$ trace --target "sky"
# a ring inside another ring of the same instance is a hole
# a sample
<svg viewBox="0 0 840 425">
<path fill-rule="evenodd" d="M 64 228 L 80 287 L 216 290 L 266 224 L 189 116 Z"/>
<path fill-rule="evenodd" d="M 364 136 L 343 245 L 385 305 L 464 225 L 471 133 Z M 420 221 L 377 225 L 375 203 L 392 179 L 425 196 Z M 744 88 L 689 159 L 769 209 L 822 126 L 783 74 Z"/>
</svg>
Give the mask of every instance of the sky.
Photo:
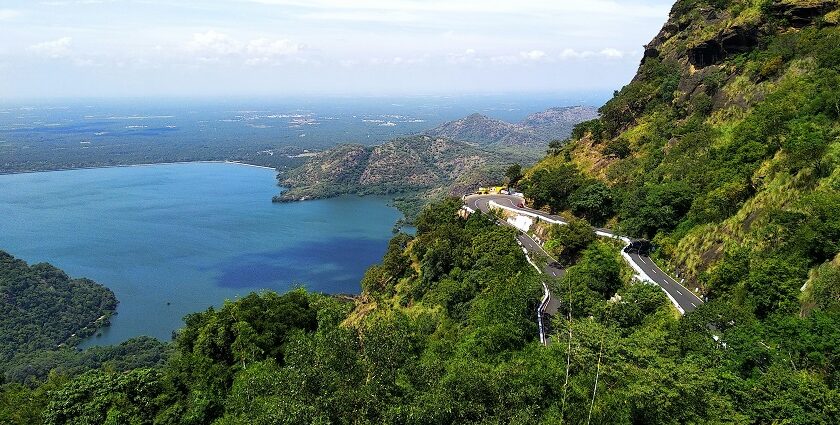
<svg viewBox="0 0 840 425">
<path fill-rule="evenodd" d="M 168 0 L 0 0 L 0 98 L 194 96 L 368 95 L 481 94 L 614 90 L 629 82 L 637 68 L 644 48 L 664 23 L 673 0 Z"/>
</svg>

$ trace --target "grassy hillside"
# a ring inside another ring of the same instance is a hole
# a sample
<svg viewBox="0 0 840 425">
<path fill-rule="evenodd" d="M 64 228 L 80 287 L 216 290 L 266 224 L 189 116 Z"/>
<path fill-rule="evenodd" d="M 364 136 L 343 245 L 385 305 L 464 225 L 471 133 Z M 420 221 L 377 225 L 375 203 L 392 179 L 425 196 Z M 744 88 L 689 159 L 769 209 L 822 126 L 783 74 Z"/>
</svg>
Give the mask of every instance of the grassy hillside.
<svg viewBox="0 0 840 425">
<path fill-rule="evenodd" d="M 763 316 L 775 311 L 797 312 L 799 291 L 815 267 L 831 260 L 840 252 L 840 120 L 840 4 L 836 1 L 802 0 L 715 1 L 677 1 L 665 26 L 647 47 L 636 77 L 601 108 L 601 118 L 578 126 L 569 145 L 555 150 L 527 173 L 526 192 L 538 207 L 566 210 L 612 225 L 631 235 L 650 238 L 661 248 L 658 253 L 673 269 L 711 297 L 732 297 L 750 305 Z"/>
</svg>

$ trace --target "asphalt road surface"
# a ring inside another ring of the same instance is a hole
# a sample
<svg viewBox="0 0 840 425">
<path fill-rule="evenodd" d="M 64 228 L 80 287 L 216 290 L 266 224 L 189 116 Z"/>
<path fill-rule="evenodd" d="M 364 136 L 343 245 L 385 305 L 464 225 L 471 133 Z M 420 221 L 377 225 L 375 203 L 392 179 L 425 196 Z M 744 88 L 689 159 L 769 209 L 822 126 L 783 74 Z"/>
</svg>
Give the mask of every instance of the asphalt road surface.
<svg viewBox="0 0 840 425">
<path fill-rule="evenodd" d="M 696 295 L 669 276 L 656 265 L 649 256 L 628 252 L 627 255 L 634 265 L 646 274 L 646 278 L 660 286 L 666 293 L 674 304 L 685 313 L 692 311 L 698 307 L 703 301 Z M 520 197 L 509 195 L 470 195 L 465 198 L 464 202 L 466 206 L 474 210 L 480 210 L 487 213 L 490 209 L 490 201 L 515 210 L 532 214 L 551 220 L 565 222 L 561 217 L 525 207 L 518 207 L 524 200 Z M 539 244 L 537 244 L 529 235 L 518 235 L 518 239 L 521 245 L 529 252 L 548 255 Z M 549 264 L 544 271 L 545 275 L 560 277 L 564 273 L 563 269 Z M 608 229 L 599 229 L 595 229 L 603 236 L 621 237 Z M 553 310 L 556 313 L 559 302 L 552 296 Z M 551 314 L 546 308 L 547 313 Z"/>
</svg>

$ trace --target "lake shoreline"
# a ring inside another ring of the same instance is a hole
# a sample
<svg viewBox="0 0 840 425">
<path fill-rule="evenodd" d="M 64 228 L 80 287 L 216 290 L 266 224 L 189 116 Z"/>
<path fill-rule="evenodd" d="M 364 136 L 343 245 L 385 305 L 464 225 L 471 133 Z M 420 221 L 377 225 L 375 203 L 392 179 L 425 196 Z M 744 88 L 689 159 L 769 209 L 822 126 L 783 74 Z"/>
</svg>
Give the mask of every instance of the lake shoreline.
<svg viewBox="0 0 840 425">
<path fill-rule="evenodd" d="M 105 165 L 97 166 L 73 167 L 66 168 L 44 169 L 37 169 L 21 171 L 0 171 L 0 175 L 11 175 L 67 171 L 101 169 L 118 168 L 139 167 L 143 167 L 165 165 L 194 164 L 206 163 L 211 164 L 215 163 L 240 165 L 277 171 L 276 168 L 238 161 L 224 160 L 196 160 L 192 161 L 158 162 L 132 164 Z"/>
<path fill-rule="evenodd" d="M 74 277 L 87 277 L 111 290 L 120 303 L 108 326 L 100 329 L 76 346 L 113 345 L 142 334 L 164 341 L 171 339 L 172 331 L 183 327 L 183 317 L 265 289 L 279 293 L 304 285 L 310 291 L 332 294 L 359 294 L 361 281 L 367 268 L 381 261 L 392 235 L 392 224 L 402 216 L 382 198 L 353 196 L 280 206 L 267 201 L 277 190 L 275 175 L 257 166 L 230 161 L 206 161 L 190 164 L 109 167 L 77 173 L 27 173 L 0 178 L 0 232 L 3 236 L 2 249 L 33 264 L 47 261 Z M 241 167 L 214 164 L 246 165 Z"/>
</svg>

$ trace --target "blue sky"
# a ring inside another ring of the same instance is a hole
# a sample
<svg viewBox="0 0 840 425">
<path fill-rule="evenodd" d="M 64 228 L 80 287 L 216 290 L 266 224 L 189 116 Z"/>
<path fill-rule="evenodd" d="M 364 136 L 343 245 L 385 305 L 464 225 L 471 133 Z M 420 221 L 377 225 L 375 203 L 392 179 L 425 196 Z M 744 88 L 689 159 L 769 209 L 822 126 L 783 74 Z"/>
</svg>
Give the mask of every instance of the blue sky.
<svg viewBox="0 0 840 425">
<path fill-rule="evenodd" d="M 1 0 L 0 5 L 0 98 L 66 97 L 282 95 L 387 95 L 540 92 L 617 89 L 630 80 L 641 58 L 642 48 L 657 32 L 666 19 L 672 0 L 285 0 L 170 0 Z"/>
</svg>

